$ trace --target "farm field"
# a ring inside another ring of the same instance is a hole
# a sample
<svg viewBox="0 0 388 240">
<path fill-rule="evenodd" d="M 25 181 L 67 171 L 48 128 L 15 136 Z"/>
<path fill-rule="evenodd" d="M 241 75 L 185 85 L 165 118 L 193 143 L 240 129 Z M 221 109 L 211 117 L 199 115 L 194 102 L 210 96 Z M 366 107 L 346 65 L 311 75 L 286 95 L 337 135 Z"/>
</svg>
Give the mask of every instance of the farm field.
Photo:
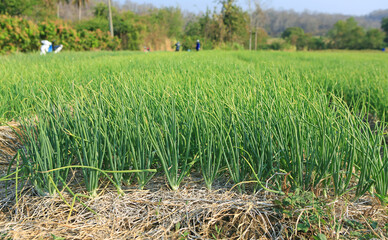
<svg viewBox="0 0 388 240">
<path fill-rule="evenodd" d="M 97 211 L 84 206 L 83 202 L 90 198 L 98 199 L 104 188 L 111 188 L 113 192 L 126 198 L 130 189 L 140 189 L 136 194 L 166 185 L 169 196 L 186 190 L 191 178 L 200 183 L 201 195 L 206 190 L 219 190 L 221 185 L 236 196 L 255 198 L 260 194 L 271 195 L 282 216 L 292 207 L 310 208 L 306 202 L 323 201 L 329 202 L 345 198 L 352 204 L 367 197 L 383 210 L 378 219 L 366 220 L 370 237 L 386 237 L 388 229 L 387 221 L 388 187 L 388 151 L 386 125 L 388 110 L 388 54 L 377 52 L 233 52 L 207 51 L 198 53 L 186 52 L 179 53 L 163 52 L 98 52 L 78 53 L 68 52 L 42 57 L 37 54 L 24 54 L 0 57 L 0 126 L 13 120 L 20 124 L 17 131 L 22 148 L 11 162 L 14 169 L 0 177 L 2 183 L 9 179 L 18 205 L 18 190 L 32 186 L 36 196 L 55 196 L 64 202 L 68 199 L 70 210 L 72 199 L 88 213 Z M 274 237 L 274 231 L 286 238 L 291 238 L 298 234 L 307 238 L 328 231 L 328 239 L 340 235 L 348 238 L 350 233 L 320 229 L 321 221 L 329 221 L 327 216 L 314 221 L 311 215 L 319 215 L 315 207 L 312 214 L 300 212 L 288 218 L 298 219 L 295 229 L 277 226 L 261 231 L 220 230 L 216 223 L 208 223 L 212 230 L 198 234 L 207 238 L 234 238 L 239 235 L 245 238 Z M 173 238 L 194 236 L 195 232 L 181 222 L 178 228 L 176 223 L 171 227 L 175 232 Z M 353 230 L 356 219 L 348 219 L 341 226 Z M 7 230 L 0 229 L 0 238 Z M 0 209 L 8 205 L 1 201 Z M 76 174 L 77 184 L 72 180 Z M 332 218 L 334 229 L 337 223 Z"/>
</svg>

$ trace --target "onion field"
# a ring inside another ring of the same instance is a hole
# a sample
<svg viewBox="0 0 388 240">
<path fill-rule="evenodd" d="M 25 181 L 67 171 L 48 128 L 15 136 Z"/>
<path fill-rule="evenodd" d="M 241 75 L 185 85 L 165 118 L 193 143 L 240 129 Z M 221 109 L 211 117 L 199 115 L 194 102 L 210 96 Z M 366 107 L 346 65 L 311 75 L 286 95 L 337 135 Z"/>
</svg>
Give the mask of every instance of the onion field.
<svg viewBox="0 0 388 240">
<path fill-rule="evenodd" d="M 349 193 L 355 199 L 367 193 L 375 195 L 383 204 L 388 203 L 388 151 L 386 126 L 388 110 L 388 54 L 377 52 L 230 52 L 207 51 L 198 53 L 186 52 L 181 53 L 161 52 L 150 53 L 130 52 L 100 52 L 78 53 L 69 52 L 41 57 L 36 54 L 0 56 L 0 120 L 3 124 L 14 119 L 21 124 L 20 138 L 23 146 L 11 164 L 17 164 L 17 171 L 9 174 L 8 179 L 16 174 L 18 178 L 25 179 L 42 195 L 51 195 L 68 188 L 66 183 L 70 177 L 70 168 L 79 169 L 85 189 L 92 195 L 96 195 L 102 181 L 109 181 L 120 193 L 123 186 L 134 184 L 142 190 L 156 176 L 163 176 L 172 190 L 177 190 L 185 178 L 194 172 L 201 175 L 205 186 L 210 190 L 216 181 L 230 182 L 239 193 L 251 193 L 265 191 L 281 195 L 297 190 L 312 191 L 319 196 L 341 196 Z"/>
</svg>

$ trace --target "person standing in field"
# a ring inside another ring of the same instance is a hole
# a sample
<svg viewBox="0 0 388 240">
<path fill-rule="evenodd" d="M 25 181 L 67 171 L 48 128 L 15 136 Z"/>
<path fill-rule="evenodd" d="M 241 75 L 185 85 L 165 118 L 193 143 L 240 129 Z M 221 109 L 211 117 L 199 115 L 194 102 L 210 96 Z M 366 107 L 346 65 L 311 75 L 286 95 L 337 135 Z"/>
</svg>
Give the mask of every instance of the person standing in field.
<svg viewBox="0 0 388 240">
<path fill-rule="evenodd" d="M 176 46 L 176 50 L 174 51 L 179 52 L 180 50 L 180 42 L 179 41 L 174 45 Z"/>
<path fill-rule="evenodd" d="M 201 47 L 200 43 L 199 39 L 198 41 L 197 39 L 196 46 L 196 51 L 199 51 L 200 49 L 200 45 Z"/>
</svg>

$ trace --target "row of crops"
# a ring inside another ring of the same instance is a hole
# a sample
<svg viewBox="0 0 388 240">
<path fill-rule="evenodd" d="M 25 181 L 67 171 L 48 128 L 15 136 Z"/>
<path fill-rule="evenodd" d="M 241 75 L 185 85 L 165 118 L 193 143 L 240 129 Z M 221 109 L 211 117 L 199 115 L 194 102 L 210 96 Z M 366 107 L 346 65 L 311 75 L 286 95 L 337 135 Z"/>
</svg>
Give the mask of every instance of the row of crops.
<svg viewBox="0 0 388 240">
<path fill-rule="evenodd" d="M 373 109 L 377 115 L 384 116 L 386 103 L 375 100 L 384 98 L 384 94 L 372 97 L 361 93 L 366 90 L 359 83 L 357 96 L 346 102 L 344 100 L 353 90 L 346 92 L 332 84 L 333 91 L 324 86 L 327 82 L 340 81 L 336 77 L 346 75 L 337 67 L 346 67 L 346 57 L 351 63 L 348 67 L 354 66 L 354 54 L 342 58 L 342 66 L 330 62 L 341 59 L 341 55 L 317 55 L 266 54 L 205 52 L 198 54 L 171 55 L 164 52 L 146 55 L 97 53 L 82 56 L 72 64 L 52 69 L 44 67 L 58 63 L 69 63 L 70 54 L 39 60 L 42 65 L 33 65 L 17 77 L 8 72 L 9 76 L 24 83 L 28 76 L 34 80 L 24 87 L 14 84 L 21 92 L 13 98 L 24 97 L 18 104 L 10 100 L 8 106 L 1 106 L 7 114 L 19 113 L 21 117 L 23 150 L 19 152 L 20 175 L 34 185 L 40 194 L 54 194 L 66 186 L 71 166 L 82 171 L 84 185 L 91 195 L 95 195 L 103 179 L 108 179 L 120 191 L 124 185 L 134 183 L 141 189 L 157 174 L 165 176 L 171 189 L 177 190 L 184 179 L 193 172 L 200 173 L 207 188 L 211 189 L 214 182 L 220 179 L 232 182 L 240 192 L 263 190 L 283 194 L 286 189 L 300 189 L 338 196 L 351 192 L 356 198 L 370 191 L 386 204 L 388 195 L 388 147 L 384 138 L 385 125 L 381 123 L 371 129 L 364 116 Z M 387 71 L 375 64 L 376 71 L 364 72 L 354 81 L 362 81 L 378 72 L 382 82 L 387 81 Z M 370 86 L 369 92 L 384 90 L 384 85 Z M 352 79 L 345 79 L 339 84 L 352 84 Z M 327 66 L 321 64 L 322 60 L 333 65 Z M 366 56 L 356 56 L 360 62 Z"/>
</svg>

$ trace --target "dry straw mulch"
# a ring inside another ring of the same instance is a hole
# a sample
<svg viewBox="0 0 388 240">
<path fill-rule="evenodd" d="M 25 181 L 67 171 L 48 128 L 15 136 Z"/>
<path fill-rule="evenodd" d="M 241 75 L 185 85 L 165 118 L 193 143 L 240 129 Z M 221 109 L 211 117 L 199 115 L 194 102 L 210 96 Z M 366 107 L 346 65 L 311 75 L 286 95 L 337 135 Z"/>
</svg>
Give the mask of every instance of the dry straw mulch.
<svg viewBox="0 0 388 240">
<path fill-rule="evenodd" d="M 168 190 L 161 177 L 148 186 L 149 190 L 126 189 L 124 195 L 120 196 L 112 189 L 102 189 L 99 195 L 93 199 L 83 198 L 84 207 L 78 200 L 71 209 L 72 197 L 63 192 L 66 203 L 60 196 L 48 197 L 37 196 L 32 188 L 28 187 L 24 191 L 16 206 L 14 200 L 15 194 L 10 191 L 8 198 L 1 198 L 0 204 L 0 240 L 2 234 L 13 239 L 55 239 L 54 236 L 66 239 L 310 239 L 319 233 L 325 234 L 328 239 L 356 239 L 354 234 L 376 236 L 376 239 L 385 239 L 387 235 L 383 227 L 388 221 L 387 209 L 377 204 L 373 198 L 366 197 L 353 203 L 340 199 L 327 202 L 324 207 L 326 223 L 312 223 L 311 230 L 307 232 L 295 231 L 296 227 L 306 216 L 311 218 L 319 210 L 314 205 L 293 209 L 292 217 L 281 212 L 273 200 L 277 197 L 263 193 L 257 194 L 239 194 L 222 188 L 212 191 L 199 187 L 203 184 L 194 183 L 199 179 L 189 179 L 181 189 L 174 191 Z M 358 228 L 350 225 L 352 222 L 362 224 L 364 228 Z M 379 227 L 372 226 L 372 221 L 377 222 Z M 76 191 L 81 192 L 82 188 Z"/>
<path fill-rule="evenodd" d="M 0 126 L 0 169 L 5 166 L 7 166 L 9 162 L 13 157 L 16 154 L 17 150 L 21 148 L 20 141 L 19 143 L 18 137 L 15 131 L 18 131 L 19 126 L 21 125 L 15 122 L 9 122 L 8 125 L 4 126 Z"/>
<path fill-rule="evenodd" d="M 33 191 L 27 191 L 19 201 L 18 206 L 6 207 L 3 201 L 4 208 L 0 216 L 0 235 L 6 233 L 14 239 L 46 239 L 53 236 L 69 239 L 179 239 L 207 239 L 211 238 L 234 239 L 271 239 L 279 237 L 282 231 L 279 215 L 273 212 L 273 205 L 271 200 L 265 200 L 263 196 L 247 195 L 240 195 L 232 192 L 220 191 L 209 192 L 208 190 L 186 187 L 174 192 L 167 189 L 140 190 L 128 189 L 123 196 L 119 196 L 116 192 L 107 190 L 100 195 L 92 199 L 83 199 L 84 203 L 98 214 L 93 213 L 78 202 L 75 205 L 70 217 L 69 216 L 71 209 L 59 196 L 53 197 L 44 197 L 34 196 Z M 67 195 L 66 200 L 71 205 L 71 197 Z"/>
</svg>

